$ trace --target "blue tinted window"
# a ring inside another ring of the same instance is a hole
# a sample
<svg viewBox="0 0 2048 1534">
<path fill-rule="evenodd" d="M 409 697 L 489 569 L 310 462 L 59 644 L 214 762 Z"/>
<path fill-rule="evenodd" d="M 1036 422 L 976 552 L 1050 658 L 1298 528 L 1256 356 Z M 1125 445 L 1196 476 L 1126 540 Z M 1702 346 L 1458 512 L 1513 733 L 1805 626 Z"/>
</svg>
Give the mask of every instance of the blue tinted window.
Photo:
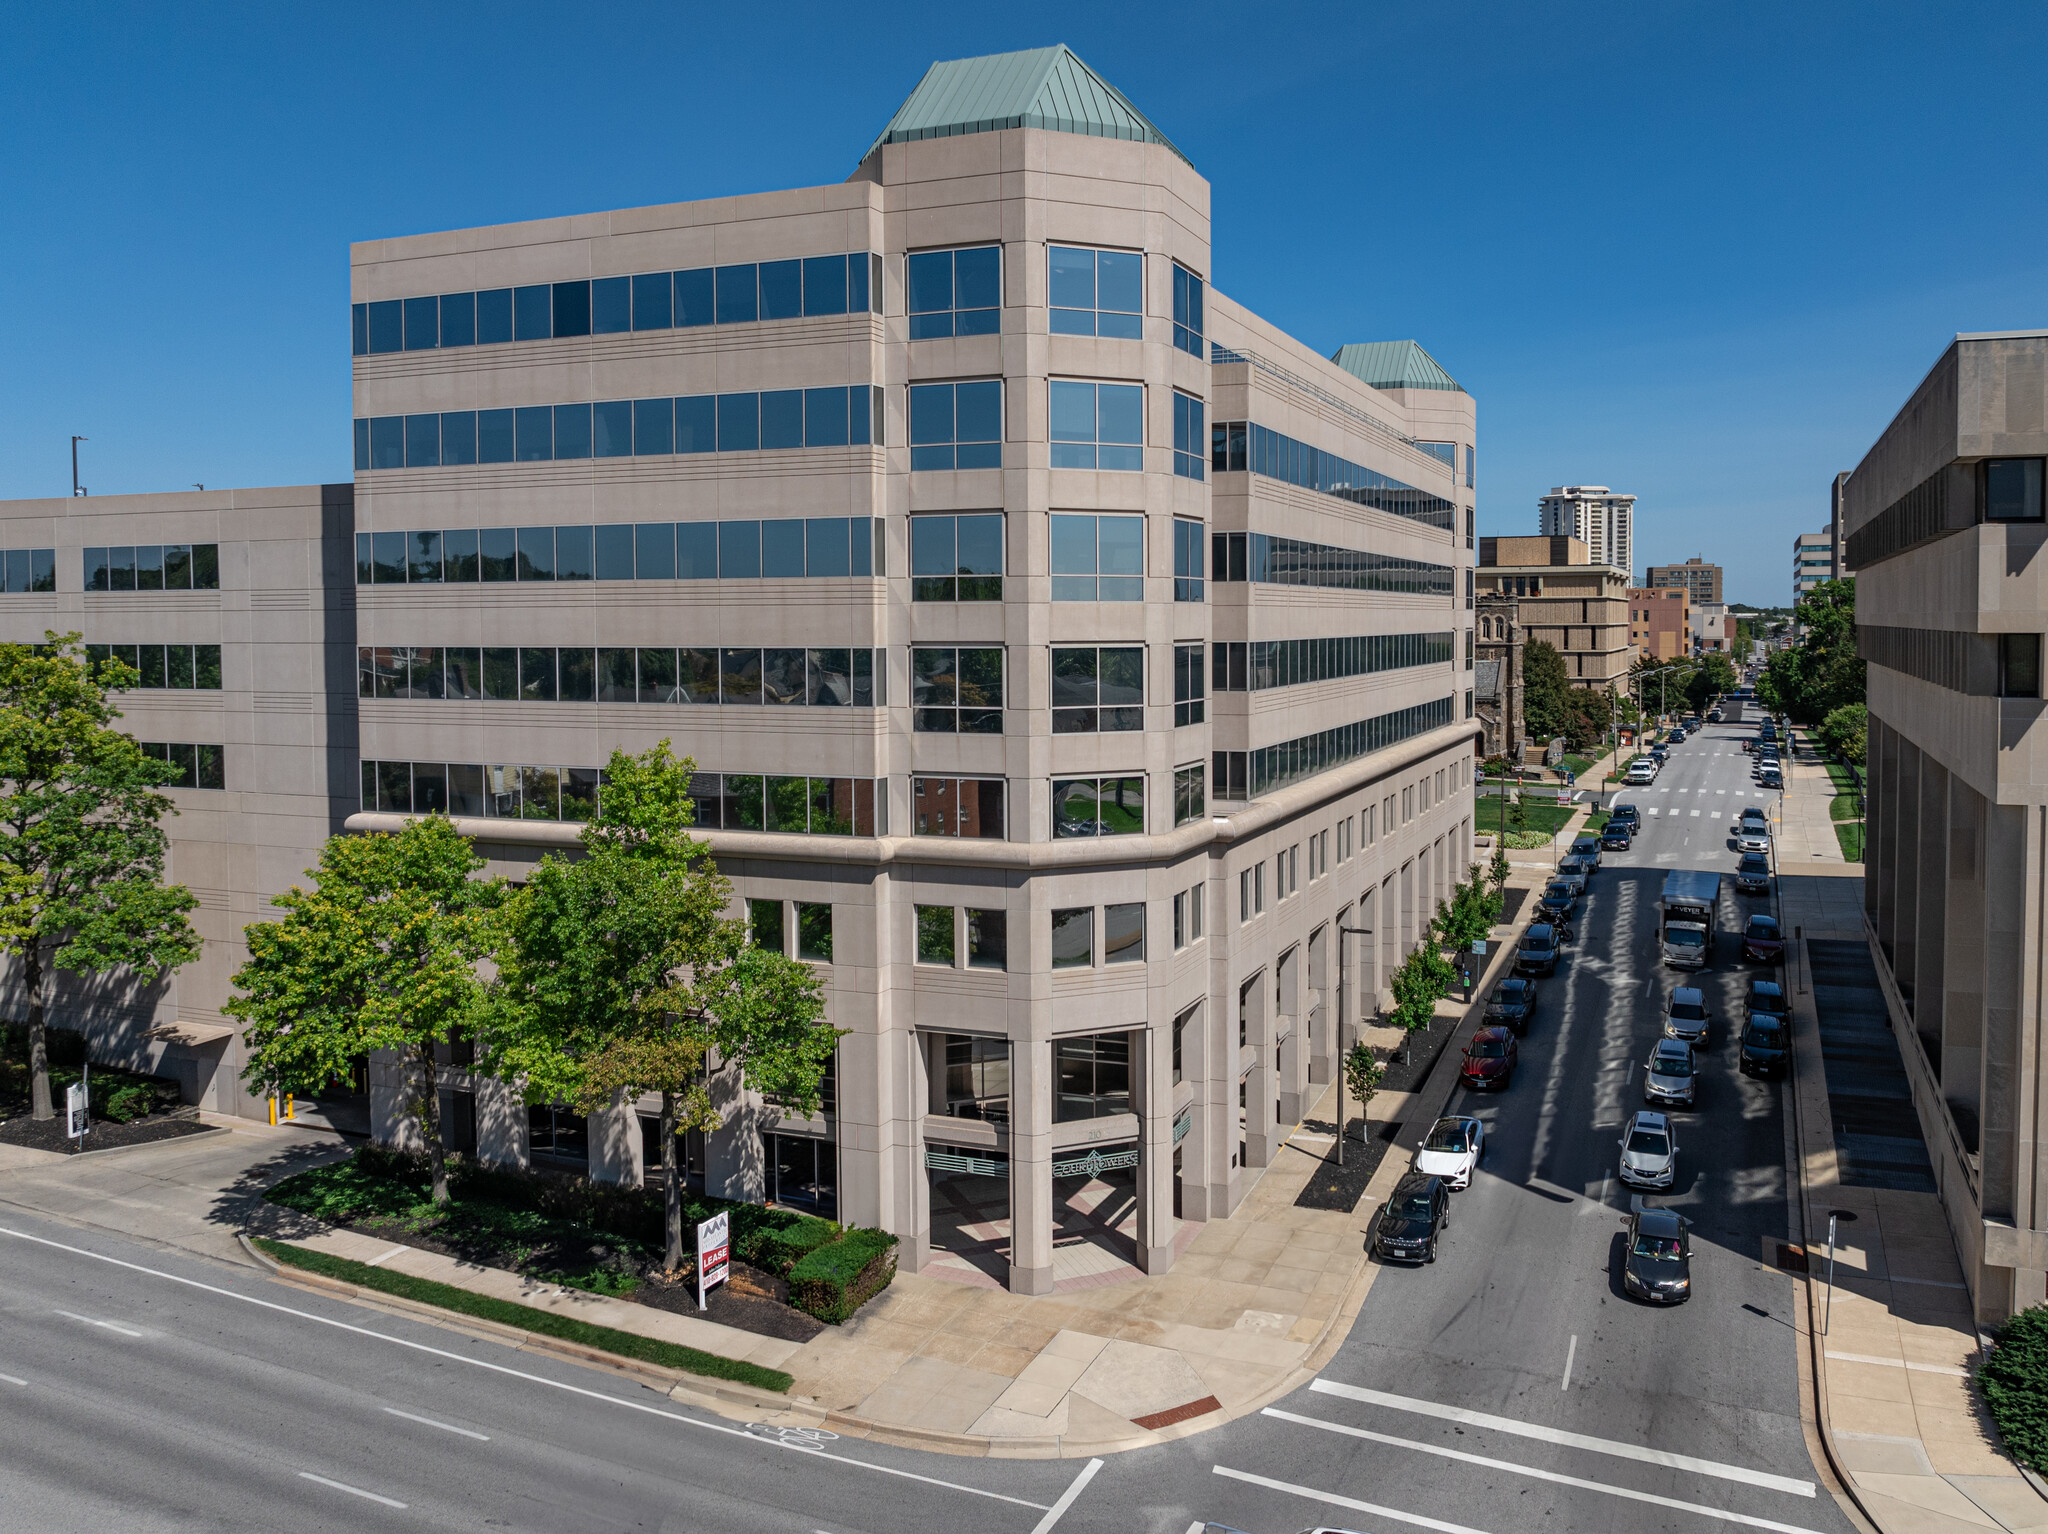
<svg viewBox="0 0 2048 1534">
<path fill-rule="evenodd" d="M 482 290 L 476 294 L 477 340 L 480 345 L 508 342 L 513 339 L 513 295 L 511 289 Z"/>
<path fill-rule="evenodd" d="M 850 519 L 851 541 L 851 574 L 860 577 L 872 576 L 875 572 L 873 531 L 876 524 L 873 519 L 863 517 Z"/>
<path fill-rule="evenodd" d="M 555 529 L 551 527 L 528 527 L 517 529 L 517 578 L 521 581 L 554 579 L 555 559 Z"/>
<path fill-rule="evenodd" d="M 622 276 L 595 280 L 590 284 L 591 298 L 591 333 L 605 334 L 629 331 L 632 327 L 631 279 Z"/>
<path fill-rule="evenodd" d="M 909 391 L 911 468 L 951 468 L 955 466 L 954 386 L 947 384 L 911 385 Z"/>
<path fill-rule="evenodd" d="M 1051 246 L 1049 250 L 1049 304 L 1055 308 L 1089 312 L 1092 327 L 1092 313 L 1096 307 L 1096 274 L 1095 251 L 1087 249 Z M 1079 333 L 1092 334 L 1092 328 Z"/>
<path fill-rule="evenodd" d="M 804 444 L 808 446 L 840 446 L 848 443 L 847 424 L 849 391 L 844 388 L 803 390 Z"/>
<path fill-rule="evenodd" d="M 471 292 L 440 295 L 440 343 L 443 348 L 471 346 L 476 343 L 476 295 Z"/>
<path fill-rule="evenodd" d="M 881 440 L 884 394 L 880 386 L 872 386 L 866 389 L 856 386 L 848 390 L 849 436 L 851 443 L 865 445 Z"/>
<path fill-rule="evenodd" d="M 484 582 L 514 581 L 518 572 L 517 545 L 515 531 L 509 528 L 484 528 L 479 532 L 481 577 Z"/>
<path fill-rule="evenodd" d="M 761 574 L 761 524 L 757 521 L 727 521 L 718 524 L 718 574 L 723 578 L 755 578 Z M 679 555 L 681 534 L 679 526 Z"/>
<path fill-rule="evenodd" d="M 803 313 L 802 264 L 798 259 L 763 263 L 759 267 L 759 288 L 760 318 L 764 320 L 798 317 Z"/>
<path fill-rule="evenodd" d="M 553 455 L 552 425 L 554 412 L 550 406 L 522 407 L 515 410 L 516 422 L 517 459 L 524 462 L 549 460 Z"/>
<path fill-rule="evenodd" d="M 1204 285 L 1202 279 L 1176 264 L 1173 269 L 1173 299 L 1174 345 L 1199 359 L 1203 356 L 1202 343 L 1204 328 Z"/>
<path fill-rule="evenodd" d="M 477 462 L 476 412 L 446 412 L 440 416 L 441 460 L 443 465 L 469 465 Z"/>
<path fill-rule="evenodd" d="M 752 393 L 717 395 L 717 450 L 722 452 L 753 450 L 759 446 L 759 396 Z"/>
<path fill-rule="evenodd" d="M 1198 481 L 1205 478 L 1209 451 L 1208 435 L 1205 424 L 1205 407 L 1203 401 L 1177 391 L 1174 395 L 1174 471 L 1176 475 Z"/>
<path fill-rule="evenodd" d="M 969 383 L 913 386 L 910 391 L 912 456 L 911 469 L 980 468 L 1001 467 L 1001 382 L 994 380 Z"/>
<path fill-rule="evenodd" d="M 676 530 L 674 524 L 666 523 L 637 524 L 634 530 L 634 571 L 636 579 L 673 579 L 676 571 Z"/>
<path fill-rule="evenodd" d="M 760 446 L 764 449 L 794 448 L 804 446 L 804 399 L 802 390 L 763 391 L 760 397 Z"/>
<path fill-rule="evenodd" d="M 961 311 L 999 308 L 1001 303 L 1000 280 L 1000 250 L 991 246 L 955 252 L 955 309 Z"/>
<path fill-rule="evenodd" d="M 399 300 L 372 302 L 368 307 L 369 351 L 375 355 L 403 350 L 403 302 Z"/>
<path fill-rule="evenodd" d="M 708 325 L 714 323 L 714 272 L 709 267 L 676 272 L 674 276 L 674 323 L 680 328 Z"/>
<path fill-rule="evenodd" d="M 590 580 L 594 574 L 593 551 L 593 530 L 589 525 L 556 527 L 555 532 L 555 558 L 556 580 Z"/>
<path fill-rule="evenodd" d="M 633 451 L 633 402 L 629 401 L 599 402 L 592 406 L 593 422 L 592 452 L 595 457 L 629 457 Z"/>
<path fill-rule="evenodd" d="M 808 520 L 806 527 L 806 573 L 814 577 L 845 576 L 851 574 L 849 524 L 847 518 L 817 518 Z"/>
<path fill-rule="evenodd" d="M 371 465 L 370 440 L 370 424 L 368 418 L 355 418 L 353 425 L 354 449 L 354 468 L 359 471 L 369 469 Z"/>
<path fill-rule="evenodd" d="M 720 524 L 713 522 L 677 523 L 675 530 L 675 572 L 678 579 L 713 579 L 719 575 Z"/>
<path fill-rule="evenodd" d="M 761 523 L 761 574 L 773 578 L 802 578 L 806 568 L 805 537 L 806 523 L 800 519 L 775 519 Z"/>
<path fill-rule="evenodd" d="M 374 578 L 377 584 L 395 584 L 404 582 L 406 567 L 405 536 L 403 532 L 379 532 L 373 536 L 374 562 Z"/>
<path fill-rule="evenodd" d="M 591 286 L 588 281 L 553 284 L 552 335 L 559 337 L 585 336 L 591 333 Z"/>
<path fill-rule="evenodd" d="M 351 304 L 352 355 L 366 355 L 369 351 L 369 338 L 367 304 Z"/>
<path fill-rule="evenodd" d="M 587 403 L 554 406 L 554 457 L 558 459 L 583 459 L 592 456 L 592 409 Z"/>
<path fill-rule="evenodd" d="M 1143 306 L 1143 261 L 1140 255 L 1128 252 L 1100 251 L 1097 255 L 1097 309 L 1132 314 L 1141 313 Z"/>
<path fill-rule="evenodd" d="M 548 339 L 553 333 L 552 320 L 551 289 L 547 284 L 521 287 L 513 290 L 514 310 L 513 340 Z"/>
<path fill-rule="evenodd" d="M 848 256 L 849 312 L 869 311 L 871 290 L 878 297 L 880 292 L 879 255 L 861 253 Z M 873 264 L 873 281 L 870 283 L 870 263 Z M 880 304 L 873 306 L 878 310 Z"/>
<path fill-rule="evenodd" d="M 751 264 L 720 267 L 716 268 L 716 322 L 722 324 L 750 322 L 758 318 L 757 268 Z"/>
<path fill-rule="evenodd" d="M 633 402 L 633 450 L 636 455 L 668 454 L 674 450 L 674 401 L 668 398 L 638 400 Z"/>
<path fill-rule="evenodd" d="M 415 531 L 408 535 L 409 580 L 414 583 L 439 583 L 443 577 L 443 562 L 440 533 L 436 531 Z"/>
<path fill-rule="evenodd" d="M 403 417 L 392 416 L 371 419 L 371 467 L 375 469 L 399 468 L 404 466 L 404 448 Z"/>
<path fill-rule="evenodd" d="M 611 524 L 596 526 L 594 538 L 595 577 L 599 580 L 629 580 L 635 577 L 635 530 L 633 524 Z"/>
<path fill-rule="evenodd" d="M 438 413 L 405 416 L 406 462 L 409 467 L 436 466 L 440 463 Z"/>
<path fill-rule="evenodd" d="M 1135 471 L 1142 468 L 1143 416 L 1143 388 L 1136 385 L 1101 385 L 1055 380 L 1050 383 L 1051 466 Z"/>
<path fill-rule="evenodd" d="M 405 350 L 435 349 L 439 346 L 438 298 L 424 297 L 404 300 Z"/>
<path fill-rule="evenodd" d="M 515 461 L 514 411 L 510 409 L 477 411 L 477 462 L 486 464 Z"/>
<path fill-rule="evenodd" d="M 953 308 L 953 252 L 926 252 L 910 255 L 906 261 L 906 302 L 911 321 L 911 339 L 952 335 L 951 312 Z"/>
<path fill-rule="evenodd" d="M 717 397 L 710 395 L 677 397 L 674 402 L 675 420 L 675 451 L 680 454 L 707 453 L 714 451 L 716 444 Z"/>
<path fill-rule="evenodd" d="M 478 554 L 478 533 L 476 529 L 445 530 L 442 537 L 446 579 L 452 582 L 475 582 L 479 580 Z"/>
<path fill-rule="evenodd" d="M 803 262 L 803 306 L 805 315 L 835 315 L 848 313 L 847 292 L 848 257 L 843 256 L 806 258 Z"/>
<path fill-rule="evenodd" d="M 672 327 L 674 310 L 671 273 L 663 272 L 635 276 L 631 280 L 632 329 L 637 330 L 667 329 Z"/>
</svg>

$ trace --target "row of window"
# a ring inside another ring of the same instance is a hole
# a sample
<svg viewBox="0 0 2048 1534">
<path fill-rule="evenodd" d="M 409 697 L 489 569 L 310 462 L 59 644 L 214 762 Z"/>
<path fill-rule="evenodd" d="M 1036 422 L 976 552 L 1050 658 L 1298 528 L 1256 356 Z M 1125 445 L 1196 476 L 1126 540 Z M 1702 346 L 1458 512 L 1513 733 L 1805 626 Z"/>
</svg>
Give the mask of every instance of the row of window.
<svg viewBox="0 0 2048 1534">
<path fill-rule="evenodd" d="M 1145 566 L 1144 516 L 1053 513 L 1048 518 L 1051 595 L 1053 601 L 1142 601 Z M 912 598 L 919 601 L 1001 601 L 1005 563 L 1002 513 L 917 515 L 911 518 Z M 1175 518 L 1175 600 L 1203 601 L 1202 523 Z"/>
<path fill-rule="evenodd" d="M 358 418 L 354 422 L 354 468 L 368 470 L 865 445 L 882 442 L 882 390 L 875 386 L 855 385 Z"/>
<path fill-rule="evenodd" d="M 1215 472 L 1253 472 L 1446 530 L 1453 529 L 1455 506 L 1451 501 L 1252 422 L 1215 422 L 1210 431 L 1210 465 Z"/>
<path fill-rule="evenodd" d="M 378 532 L 356 534 L 356 584 L 586 580 L 727 579 L 869 576 L 886 573 L 881 557 L 885 547 L 878 518 L 791 518 L 787 519 Z"/>
<path fill-rule="evenodd" d="M 1212 535 L 1211 577 L 1218 582 L 1251 582 L 1357 591 L 1443 596 L 1455 595 L 1455 569 L 1449 566 L 1262 533 L 1220 533 Z"/>
<path fill-rule="evenodd" d="M 190 789 L 225 790 L 224 747 L 219 744 L 146 742 L 137 742 L 143 755 L 170 762 L 181 774 L 165 786 Z"/>
<path fill-rule="evenodd" d="M 1101 960 L 1105 965 L 1145 960 L 1145 907 L 1143 901 L 1092 907 L 1054 909 L 1052 913 L 1051 965 L 1053 969 L 1088 968 L 1096 966 L 1097 911 L 1101 913 Z M 1124 1035 L 1104 1035 L 1055 1042 L 1092 1046 L 1103 1040 L 1124 1040 Z M 1125 1106 L 1108 1108 L 1108 1112 L 1128 1112 L 1127 1087 Z"/>
<path fill-rule="evenodd" d="M 1248 752 L 1215 751 L 1212 778 L 1217 799 L 1248 800 L 1454 722 L 1453 698 L 1445 697 Z"/>
<path fill-rule="evenodd" d="M 832 905 L 820 902 L 788 902 L 794 909 L 794 921 L 789 921 L 783 900 L 755 898 L 746 902 L 751 938 L 755 946 L 810 962 L 831 963 L 833 959 L 833 936 Z M 789 939 L 795 937 L 794 954 L 790 952 Z"/>
<path fill-rule="evenodd" d="M 445 294 L 351 305 L 354 356 L 557 338 L 880 311 L 880 257 L 870 252 Z"/>
<path fill-rule="evenodd" d="M 1448 631 L 1426 633 L 1371 635 L 1292 640 L 1214 643 L 1211 680 L 1215 691 L 1256 691 L 1425 665 L 1450 663 L 1454 657 L 1454 635 Z"/>
<path fill-rule="evenodd" d="M 680 648 L 426 647 L 359 647 L 359 694 L 360 698 L 490 700 L 737 705 L 883 706 L 885 674 L 880 652 L 866 648 Z"/>
<path fill-rule="evenodd" d="M 1007 969 L 1007 912 L 1000 909 L 960 908 L 922 904 L 915 906 L 915 960 L 920 964 L 947 967 L 963 967 L 996 970 Z"/>
<path fill-rule="evenodd" d="M 10 549 L 0 553 L 0 589 L 8 593 L 53 592 L 57 589 L 54 568 L 55 549 Z"/>
<path fill-rule="evenodd" d="M 82 589 L 86 592 L 180 590 L 217 590 L 219 586 L 218 544 L 88 547 L 83 550 Z M 35 589 L 55 590 L 54 579 L 50 585 Z"/>
<path fill-rule="evenodd" d="M 221 646 L 217 644 L 89 644 L 85 647 L 88 663 L 95 665 L 117 660 L 140 676 L 134 687 L 145 689 L 221 690 Z"/>
</svg>

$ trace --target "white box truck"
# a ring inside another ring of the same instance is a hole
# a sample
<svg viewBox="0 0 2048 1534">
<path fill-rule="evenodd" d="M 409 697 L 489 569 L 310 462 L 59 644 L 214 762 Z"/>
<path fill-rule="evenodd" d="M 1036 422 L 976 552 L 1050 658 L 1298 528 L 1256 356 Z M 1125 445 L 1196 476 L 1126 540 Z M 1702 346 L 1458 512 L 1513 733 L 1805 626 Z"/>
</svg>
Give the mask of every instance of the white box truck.
<svg viewBox="0 0 2048 1534">
<path fill-rule="evenodd" d="M 1676 870 L 1667 875 L 1660 901 L 1661 952 L 1664 964 L 1678 969 L 1703 969 L 1711 959 L 1721 875 L 1704 871 Z"/>
</svg>

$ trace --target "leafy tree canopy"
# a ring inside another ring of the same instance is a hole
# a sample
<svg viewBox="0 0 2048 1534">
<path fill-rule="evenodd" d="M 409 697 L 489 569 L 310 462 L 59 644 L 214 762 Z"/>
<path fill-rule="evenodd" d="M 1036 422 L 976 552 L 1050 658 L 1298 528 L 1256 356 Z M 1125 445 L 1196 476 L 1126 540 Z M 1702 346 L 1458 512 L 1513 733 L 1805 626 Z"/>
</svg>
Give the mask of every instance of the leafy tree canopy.
<svg viewBox="0 0 2048 1534">
<path fill-rule="evenodd" d="M 1855 582 L 1854 577 L 1823 582 L 1799 601 L 1794 618 L 1804 631 L 1795 645 L 1773 652 L 1756 686 L 1759 699 L 1772 711 L 1788 715 L 1797 725 L 1816 726 L 1837 708 L 1866 701 L 1866 663 L 1857 655 L 1855 629 Z"/>
</svg>

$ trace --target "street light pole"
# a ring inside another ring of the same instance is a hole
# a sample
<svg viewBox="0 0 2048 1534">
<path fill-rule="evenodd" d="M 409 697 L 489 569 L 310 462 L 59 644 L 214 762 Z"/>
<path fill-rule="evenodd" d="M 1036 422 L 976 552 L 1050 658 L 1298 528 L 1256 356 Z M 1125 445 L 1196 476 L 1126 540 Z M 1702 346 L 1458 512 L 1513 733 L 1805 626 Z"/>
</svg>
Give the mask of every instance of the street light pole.
<svg viewBox="0 0 2048 1534">
<path fill-rule="evenodd" d="M 1336 1160 L 1339 1167 L 1344 1166 L 1345 1092 L 1345 1070 L 1348 1053 L 1344 1046 L 1344 1025 L 1348 992 L 1346 982 L 1348 945 L 1343 941 L 1347 935 L 1373 935 L 1373 930 L 1346 926 L 1340 923 L 1337 928 L 1338 938 L 1338 998 L 1335 1042 L 1337 1089 L 1336 1134 Z"/>
<path fill-rule="evenodd" d="M 89 493 L 79 482 L 78 443 L 89 439 L 83 436 L 73 434 L 70 439 L 71 448 L 73 488 L 72 493 L 74 498 L 83 497 Z"/>
</svg>

